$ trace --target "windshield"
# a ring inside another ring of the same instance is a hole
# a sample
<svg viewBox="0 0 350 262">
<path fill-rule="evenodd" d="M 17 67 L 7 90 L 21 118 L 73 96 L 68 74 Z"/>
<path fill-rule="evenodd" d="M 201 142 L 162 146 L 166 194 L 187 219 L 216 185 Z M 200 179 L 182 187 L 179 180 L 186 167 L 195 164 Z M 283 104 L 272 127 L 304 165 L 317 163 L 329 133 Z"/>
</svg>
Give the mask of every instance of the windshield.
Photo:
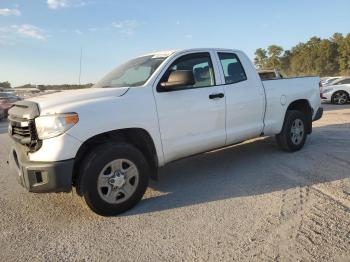
<svg viewBox="0 0 350 262">
<path fill-rule="evenodd" d="M 154 55 L 147 55 L 149 56 L 144 56 L 133 59 L 119 66 L 113 70 L 109 73 L 97 83 L 93 87 L 97 88 L 118 87 L 127 87 L 140 86 L 144 84 L 159 66 L 166 58 L 166 56 Z"/>
<path fill-rule="evenodd" d="M 327 79 L 327 84 L 330 84 L 335 82 L 339 80 L 339 78 L 333 78 L 328 80 Z"/>
</svg>

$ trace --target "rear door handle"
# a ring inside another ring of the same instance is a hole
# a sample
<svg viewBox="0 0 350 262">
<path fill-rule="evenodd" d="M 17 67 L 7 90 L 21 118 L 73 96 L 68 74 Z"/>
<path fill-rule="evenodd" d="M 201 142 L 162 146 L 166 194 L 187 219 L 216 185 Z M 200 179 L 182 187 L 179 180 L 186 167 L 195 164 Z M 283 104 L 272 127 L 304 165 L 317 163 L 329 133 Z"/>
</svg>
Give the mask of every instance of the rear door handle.
<svg viewBox="0 0 350 262">
<path fill-rule="evenodd" d="M 222 98 L 224 97 L 224 93 L 214 93 L 216 94 L 211 94 L 209 95 L 209 99 Z"/>
</svg>

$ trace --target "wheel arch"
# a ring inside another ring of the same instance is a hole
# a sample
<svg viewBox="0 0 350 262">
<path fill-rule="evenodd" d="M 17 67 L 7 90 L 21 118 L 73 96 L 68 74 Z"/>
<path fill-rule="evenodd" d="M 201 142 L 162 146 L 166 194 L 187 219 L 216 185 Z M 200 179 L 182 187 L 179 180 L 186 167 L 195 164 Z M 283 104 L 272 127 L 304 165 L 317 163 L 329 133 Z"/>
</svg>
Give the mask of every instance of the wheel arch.
<svg viewBox="0 0 350 262">
<path fill-rule="evenodd" d="M 301 112 L 305 115 L 307 120 L 306 133 L 309 134 L 312 132 L 312 125 L 313 109 L 307 99 L 299 99 L 290 103 L 287 108 L 285 115 L 286 118 L 286 115 L 287 111 L 292 110 L 296 110 Z"/>
<path fill-rule="evenodd" d="M 80 147 L 76 155 L 73 170 L 73 176 L 72 178 L 73 186 L 76 186 L 76 182 L 79 175 L 80 165 L 89 152 L 95 147 L 102 144 L 112 142 L 125 142 L 131 144 L 137 148 L 143 153 L 147 160 L 150 166 L 151 170 L 151 179 L 158 180 L 158 158 L 156 148 L 153 140 L 150 134 L 145 129 L 139 128 L 127 128 L 107 132 L 96 135 L 86 140 Z"/>
</svg>

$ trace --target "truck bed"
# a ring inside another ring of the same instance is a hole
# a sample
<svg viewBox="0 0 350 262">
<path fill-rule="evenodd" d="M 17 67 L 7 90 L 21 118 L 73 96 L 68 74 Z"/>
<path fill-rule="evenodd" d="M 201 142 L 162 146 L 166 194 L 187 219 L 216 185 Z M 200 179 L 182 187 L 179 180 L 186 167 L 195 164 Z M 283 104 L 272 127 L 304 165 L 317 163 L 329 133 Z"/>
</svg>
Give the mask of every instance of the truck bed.
<svg viewBox="0 0 350 262">
<path fill-rule="evenodd" d="M 264 127 L 264 134 L 269 135 L 279 133 L 282 128 L 284 114 L 283 112 L 287 109 L 286 107 L 293 101 L 307 98 L 310 102 L 310 106 L 314 109 L 314 115 L 320 106 L 319 89 L 319 84 L 320 80 L 319 77 L 295 77 L 293 78 L 288 78 L 269 80 L 262 81 L 265 90 L 266 98 L 266 105 Z"/>
</svg>

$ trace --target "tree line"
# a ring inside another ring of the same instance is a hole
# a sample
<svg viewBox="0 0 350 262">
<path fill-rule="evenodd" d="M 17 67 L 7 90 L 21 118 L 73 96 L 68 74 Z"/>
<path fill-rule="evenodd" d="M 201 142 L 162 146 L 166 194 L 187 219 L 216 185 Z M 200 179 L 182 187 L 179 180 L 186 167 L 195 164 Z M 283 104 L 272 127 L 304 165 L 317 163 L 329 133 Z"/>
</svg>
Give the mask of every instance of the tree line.
<svg viewBox="0 0 350 262">
<path fill-rule="evenodd" d="M 88 84 L 79 85 L 75 84 L 71 85 L 72 84 L 53 85 L 35 85 L 27 84 L 20 86 L 14 87 L 17 88 L 36 88 L 42 91 L 49 90 L 65 90 L 76 89 L 89 88 L 94 85 L 92 83 L 88 83 Z M 0 82 L 0 88 L 11 88 L 11 82 L 10 84 L 7 80 L 6 82 Z"/>
<path fill-rule="evenodd" d="M 37 88 L 41 90 L 41 91 L 50 90 L 63 90 L 78 89 L 89 88 L 93 86 L 92 82 L 87 84 L 83 84 L 81 85 L 75 84 L 71 84 L 53 85 L 37 85 Z"/>
<path fill-rule="evenodd" d="M 296 76 L 317 75 L 322 77 L 325 76 L 350 75 L 350 32 L 345 37 L 340 33 L 335 33 L 333 36 L 327 39 L 322 39 L 316 36 L 312 37 L 305 43 L 300 43 L 288 50 L 284 50 L 281 46 L 275 45 L 269 45 L 266 49 L 258 48 L 255 53 L 254 63 L 259 70 L 278 69 L 283 73 L 290 76 Z"/>
<path fill-rule="evenodd" d="M 266 48 L 256 48 L 254 62 L 258 70 L 277 69 L 283 73 L 290 76 L 301 76 L 312 75 L 325 76 L 350 75 L 350 32 L 345 37 L 340 33 L 334 33 L 332 37 L 324 39 L 315 36 L 310 38 L 306 43 L 300 43 L 288 50 L 284 50 L 281 46 L 275 45 L 271 45 Z M 35 87 L 41 90 L 62 90 L 84 88 L 92 87 L 92 84 L 80 85 L 40 85 L 36 86 L 28 84 L 26 85 L 16 87 L 19 88 L 31 88 Z M 12 86 L 9 82 L 0 82 L 0 87 L 9 88 Z"/>
</svg>

